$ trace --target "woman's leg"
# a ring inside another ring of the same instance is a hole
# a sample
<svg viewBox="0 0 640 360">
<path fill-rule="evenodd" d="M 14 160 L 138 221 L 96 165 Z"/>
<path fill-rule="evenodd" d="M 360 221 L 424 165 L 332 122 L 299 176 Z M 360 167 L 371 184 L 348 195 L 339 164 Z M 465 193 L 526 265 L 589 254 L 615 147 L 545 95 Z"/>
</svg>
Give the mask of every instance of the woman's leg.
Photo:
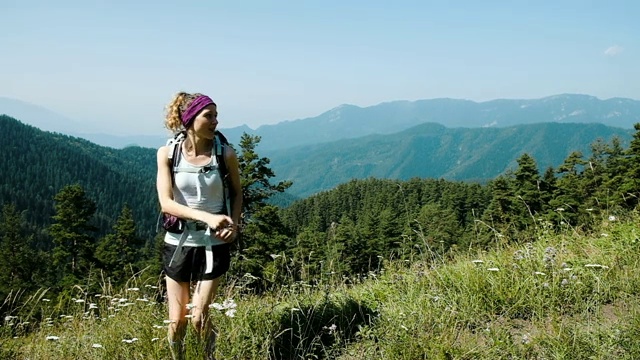
<svg viewBox="0 0 640 360">
<path fill-rule="evenodd" d="M 184 357 L 183 342 L 186 332 L 187 319 L 185 317 L 187 310 L 186 306 L 189 300 L 189 282 L 178 282 L 166 276 L 167 292 L 167 296 L 169 311 L 169 319 L 171 322 L 168 327 L 168 338 L 172 355 L 174 359 L 181 359 Z"/>
<path fill-rule="evenodd" d="M 220 277 L 213 280 L 203 280 L 198 282 L 193 295 L 193 307 L 190 312 L 192 316 L 191 321 L 200 338 L 205 344 L 205 358 L 212 358 L 215 347 L 215 337 L 216 335 L 212 328 L 210 319 L 208 318 L 209 310 L 209 306 L 215 297 L 216 292 L 220 281 Z"/>
</svg>

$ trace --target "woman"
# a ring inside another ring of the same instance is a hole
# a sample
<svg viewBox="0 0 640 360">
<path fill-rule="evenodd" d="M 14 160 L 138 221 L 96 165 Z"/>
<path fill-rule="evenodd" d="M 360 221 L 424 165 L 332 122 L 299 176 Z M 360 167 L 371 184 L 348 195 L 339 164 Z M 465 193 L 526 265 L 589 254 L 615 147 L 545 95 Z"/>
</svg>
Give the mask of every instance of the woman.
<svg viewBox="0 0 640 360">
<path fill-rule="evenodd" d="M 173 358 L 178 359 L 184 356 L 183 342 L 188 321 L 186 315 L 191 311 L 191 323 L 205 344 L 205 356 L 212 359 L 216 336 L 207 317 L 209 306 L 214 298 L 221 277 L 230 267 L 230 245 L 236 238 L 242 203 L 242 195 L 236 154 L 230 146 L 219 144 L 216 129 L 218 124 L 216 104 L 206 95 L 179 92 L 168 106 L 165 126 L 174 132 L 184 134 L 183 140 L 178 142 L 175 149 L 169 145 L 159 148 L 157 152 L 157 191 L 162 212 L 182 220 L 181 230 L 166 231 L 163 258 L 166 281 L 170 323 L 168 333 L 170 348 Z M 216 155 L 216 149 L 221 149 L 220 145 L 225 147 L 222 152 L 227 172 L 231 205 L 228 214 L 225 214 L 225 191 Z M 194 282 L 196 286 L 192 295 L 190 310 L 186 307 L 190 299 L 190 286 Z"/>
</svg>

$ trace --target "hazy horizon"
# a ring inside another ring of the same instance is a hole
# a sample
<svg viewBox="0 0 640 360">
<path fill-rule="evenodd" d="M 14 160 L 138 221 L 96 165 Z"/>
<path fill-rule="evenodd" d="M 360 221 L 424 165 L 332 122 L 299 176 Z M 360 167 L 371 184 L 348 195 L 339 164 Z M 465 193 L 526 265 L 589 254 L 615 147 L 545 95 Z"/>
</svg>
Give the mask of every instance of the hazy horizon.
<svg viewBox="0 0 640 360">
<path fill-rule="evenodd" d="M 0 97 L 12 98 L 42 107 L 114 135 L 139 134 L 162 134 L 163 108 L 177 91 L 205 92 L 219 104 L 220 126 L 228 128 L 245 124 L 254 129 L 262 125 L 312 117 L 343 104 L 367 107 L 390 101 L 450 98 L 482 102 L 497 99 L 535 99 L 562 94 L 585 94 L 603 99 L 618 98 L 640 99 L 640 71 L 636 65 L 640 57 L 636 39 L 640 29 L 634 16 L 640 5 L 630 1 L 592 2 L 574 1 L 521 4 L 463 1 L 446 5 L 421 1 L 375 2 L 348 2 L 328 1 L 318 4 L 287 1 L 270 4 L 254 1 L 235 4 L 157 2 L 35 1 L 2 4 L 0 46 L 6 50 L 0 58 Z"/>
</svg>

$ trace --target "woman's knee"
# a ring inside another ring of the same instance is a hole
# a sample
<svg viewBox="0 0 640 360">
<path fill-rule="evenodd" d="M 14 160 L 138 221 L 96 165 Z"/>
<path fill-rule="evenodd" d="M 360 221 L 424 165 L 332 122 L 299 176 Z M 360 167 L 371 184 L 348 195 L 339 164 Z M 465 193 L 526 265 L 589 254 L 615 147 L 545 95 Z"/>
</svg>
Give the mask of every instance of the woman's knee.
<svg viewBox="0 0 640 360">
<path fill-rule="evenodd" d="M 208 321 L 208 311 L 204 310 L 196 310 L 196 308 L 195 307 L 192 311 L 191 323 L 193 327 L 197 330 L 201 330 L 206 325 L 206 321 Z"/>
<path fill-rule="evenodd" d="M 175 333 L 179 333 L 183 332 L 186 328 L 187 323 L 187 319 L 185 318 L 184 318 L 176 320 L 172 320 L 168 327 L 171 332 Z"/>
</svg>

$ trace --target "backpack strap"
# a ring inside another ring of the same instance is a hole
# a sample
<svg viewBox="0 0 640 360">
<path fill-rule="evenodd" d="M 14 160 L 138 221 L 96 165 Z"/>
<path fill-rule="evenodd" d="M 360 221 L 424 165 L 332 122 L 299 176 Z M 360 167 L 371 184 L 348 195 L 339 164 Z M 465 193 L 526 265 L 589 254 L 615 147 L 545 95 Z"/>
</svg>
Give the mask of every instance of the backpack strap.
<svg viewBox="0 0 640 360">
<path fill-rule="evenodd" d="M 226 156 L 226 149 L 228 145 L 228 141 L 224 135 L 218 131 L 216 131 L 214 142 L 214 147 L 213 151 L 216 157 L 217 162 L 220 175 L 222 179 L 223 185 L 223 200 L 225 208 L 225 213 L 230 216 L 232 211 L 231 204 L 229 177 L 228 169 L 226 165 L 225 154 Z"/>
</svg>

